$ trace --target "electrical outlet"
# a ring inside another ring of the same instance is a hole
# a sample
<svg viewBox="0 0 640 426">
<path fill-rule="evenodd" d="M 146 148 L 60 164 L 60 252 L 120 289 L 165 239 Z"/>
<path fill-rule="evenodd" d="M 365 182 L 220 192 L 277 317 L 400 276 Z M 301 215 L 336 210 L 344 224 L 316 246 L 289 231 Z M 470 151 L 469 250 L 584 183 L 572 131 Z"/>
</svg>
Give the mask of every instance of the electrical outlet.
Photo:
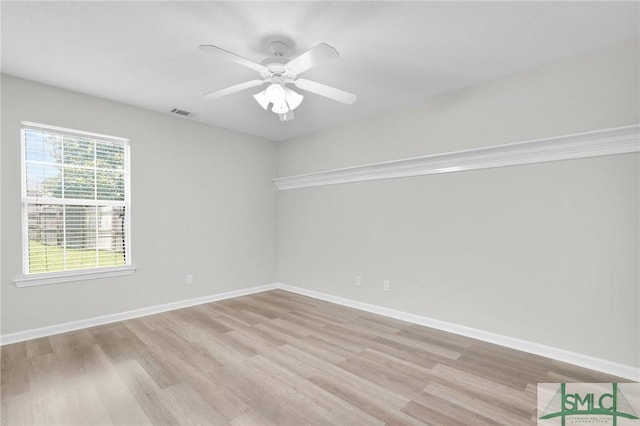
<svg viewBox="0 0 640 426">
<path fill-rule="evenodd" d="M 384 280 L 383 283 L 383 287 L 384 291 L 390 291 L 390 280 Z"/>
<path fill-rule="evenodd" d="M 355 285 L 359 287 L 360 286 L 362 285 L 362 279 L 360 275 L 356 275 L 355 278 Z"/>
<path fill-rule="evenodd" d="M 194 283 L 193 278 L 193 274 L 187 274 L 186 277 L 186 284 L 192 284 Z"/>
</svg>

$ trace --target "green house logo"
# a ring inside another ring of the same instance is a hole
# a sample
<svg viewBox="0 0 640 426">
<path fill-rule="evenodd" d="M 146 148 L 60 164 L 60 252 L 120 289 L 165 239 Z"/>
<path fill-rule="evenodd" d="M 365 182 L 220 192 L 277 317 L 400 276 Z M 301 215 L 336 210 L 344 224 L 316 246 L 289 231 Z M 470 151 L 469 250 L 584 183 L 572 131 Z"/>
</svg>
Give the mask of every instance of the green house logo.
<svg viewBox="0 0 640 426">
<path fill-rule="evenodd" d="M 547 405 L 539 419 L 543 420 L 559 418 L 562 426 L 566 425 L 568 419 L 573 423 L 592 423 L 598 418 L 605 420 L 601 416 L 605 416 L 613 423 L 607 423 L 617 426 L 619 418 L 638 420 L 638 416 L 617 383 L 612 383 L 610 390 L 598 392 L 588 388 L 579 391 L 567 392 L 567 383 L 560 383 L 557 391 Z"/>
</svg>

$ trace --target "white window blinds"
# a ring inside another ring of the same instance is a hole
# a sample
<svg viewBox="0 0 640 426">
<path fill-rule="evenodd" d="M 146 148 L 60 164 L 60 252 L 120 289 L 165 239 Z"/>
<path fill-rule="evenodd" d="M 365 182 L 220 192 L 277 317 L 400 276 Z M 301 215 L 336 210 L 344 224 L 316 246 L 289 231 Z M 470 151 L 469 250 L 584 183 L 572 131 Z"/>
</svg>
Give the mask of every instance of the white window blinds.
<svg viewBox="0 0 640 426">
<path fill-rule="evenodd" d="M 114 268 L 131 265 L 129 245 L 130 192 L 129 187 L 129 140 L 119 138 L 23 122 L 22 129 L 22 190 L 23 212 L 23 267 L 25 275 L 59 273 L 66 271 Z"/>
</svg>

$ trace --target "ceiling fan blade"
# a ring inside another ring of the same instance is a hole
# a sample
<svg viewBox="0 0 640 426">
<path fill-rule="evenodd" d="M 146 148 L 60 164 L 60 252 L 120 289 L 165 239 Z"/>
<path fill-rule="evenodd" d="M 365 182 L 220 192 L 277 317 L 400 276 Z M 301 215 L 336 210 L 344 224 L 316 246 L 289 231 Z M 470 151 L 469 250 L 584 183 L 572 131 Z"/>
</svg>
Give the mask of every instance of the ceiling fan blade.
<svg viewBox="0 0 640 426">
<path fill-rule="evenodd" d="M 235 85 L 222 89 L 211 92 L 205 95 L 206 97 L 213 98 L 217 98 L 221 97 L 237 92 L 244 90 L 261 85 L 267 81 L 264 80 L 253 80 Z"/>
<path fill-rule="evenodd" d="M 339 56 L 339 55 L 336 49 L 329 45 L 324 43 L 321 43 L 288 62 L 285 66 L 297 75 L 317 66 L 324 62 Z"/>
<path fill-rule="evenodd" d="M 236 54 L 216 46 L 212 45 L 200 45 L 199 48 L 206 52 L 212 53 L 219 56 L 224 56 L 229 58 L 235 62 L 242 65 L 255 70 L 259 72 L 267 71 L 266 67 Z"/>
<path fill-rule="evenodd" d="M 306 79 L 298 79 L 293 83 L 299 88 L 325 97 L 347 104 L 352 104 L 357 100 L 357 95 L 336 88 Z"/>
</svg>

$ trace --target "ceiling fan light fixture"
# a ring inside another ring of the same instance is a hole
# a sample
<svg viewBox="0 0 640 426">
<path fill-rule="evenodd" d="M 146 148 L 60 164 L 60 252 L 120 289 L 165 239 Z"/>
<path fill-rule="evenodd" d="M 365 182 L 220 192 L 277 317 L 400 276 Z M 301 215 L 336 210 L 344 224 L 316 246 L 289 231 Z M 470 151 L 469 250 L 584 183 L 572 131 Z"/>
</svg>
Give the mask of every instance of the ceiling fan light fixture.
<svg viewBox="0 0 640 426">
<path fill-rule="evenodd" d="M 254 97 L 254 98 L 258 103 L 264 110 L 268 110 L 267 109 L 270 103 L 265 93 L 267 91 L 265 90 L 262 91 L 252 96 Z"/>
<path fill-rule="evenodd" d="M 274 83 L 261 92 L 253 95 L 254 98 L 263 109 L 267 110 L 270 104 L 272 104 L 271 111 L 279 115 L 281 121 L 291 121 L 294 117 L 292 113 L 292 110 L 298 107 L 303 100 L 304 96 L 297 93 L 283 85 L 282 84 Z"/>
<path fill-rule="evenodd" d="M 290 121 L 294 119 L 295 117 L 294 112 L 290 110 L 290 111 L 287 112 L 283 114 L 279 114 L 279 117 L 280 121 Z"/>
<path fill-rule="evenodd" d="M 270 103 L 273 103 L 275 107 L 275 105 L 283 103 L 286 99 L 284 87 L 281 84 L 274 83 L 265 89 L 265 94 Z"/>
<path fill-rule="evenodd" d="M 288 113 L 289 109 L 285 101 L 284 100 L 280 101 L 282 102 L 274 103 L 272 107 L 272 111 L 277 114 L 283 114 Z"/>
<path fill-rule="evenodd" d="M 304 97 L 305 96 L 301 95 L 294 91 L 286 87 L 284 87 L 285 97 L 286 95 L 286 101 L 290 109 L 293 110 L 297 108 L 301 103 Z"/>
</svg>

